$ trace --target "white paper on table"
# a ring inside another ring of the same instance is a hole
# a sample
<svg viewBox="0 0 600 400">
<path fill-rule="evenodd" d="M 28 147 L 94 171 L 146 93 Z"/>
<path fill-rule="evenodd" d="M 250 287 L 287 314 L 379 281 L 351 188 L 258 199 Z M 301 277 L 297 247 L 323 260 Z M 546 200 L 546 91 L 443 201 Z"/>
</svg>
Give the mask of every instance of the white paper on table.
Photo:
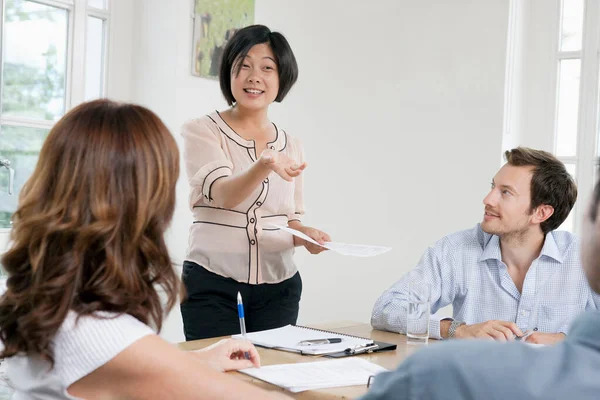
<svg viewBox="0 0 600 400">
<path fill-rule="evenodd" d="M 387 252 L 392 249 L 389 247 L 366 245 L 348 244 L 336 242 L 326 242 L 323 246 L 308 236 L 301 232 L 288 227 L 274 224 L 269 224 L 272 226 L 278 228 L 312 243 L 331 250 L 340 254 L 358 257 L 373 257 Z"/>
<path fill-rule="evenodd" d="M 371 376 L 388 370 L 362 358 L 351 357 L 342 359 L 314 362 L 274 365 L 245 369 L 238 371 L 270 383 L 284 388 L 294 393 L 307 390 L 334 387 L 366 385 L 370 375 Z"/>
</svg>

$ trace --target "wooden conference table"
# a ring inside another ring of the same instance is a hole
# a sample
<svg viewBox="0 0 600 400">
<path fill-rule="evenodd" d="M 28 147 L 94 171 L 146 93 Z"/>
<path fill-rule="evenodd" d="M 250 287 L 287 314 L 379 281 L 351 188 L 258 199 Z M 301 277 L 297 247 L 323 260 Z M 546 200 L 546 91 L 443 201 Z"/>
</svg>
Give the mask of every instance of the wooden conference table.
<svg viewBox="0 0 600 400">
<path fill-rule="evenodd" d="M 336 322 L 311 325 L 311 327 L 374 339 L 374 340 L 397 344 L 398 348 L 394 351 L 386 351 L 375 353 L 358 355 L 353 357 L 360 357 L 391 370 L 397 367 L 402 361 L 416 350 L 421 349 L 424 345 L 407 345 L 406 335 L 375 330 L 370 325 L 349 321 Z M 366 384 L 362 386 L 355 386 L 312 390 L 294 394 L 287 392 L 291 397 L 299 399 L 325 399 L 356 398 L 367 392 Z M 331 360 L 330 358 L 315 356 L 304 356 L 294 353 L 257 347 L 261 360 L 261 365 L 283 364 Z M 204 348 L 226 337 L 220 337 L 179 343 L 179 347 L 183 350 L 195 350 Z M 285 390 L 278 387 L 238 372 L 230 372 L 240 379 L 269 390 Z"/>
</svg>

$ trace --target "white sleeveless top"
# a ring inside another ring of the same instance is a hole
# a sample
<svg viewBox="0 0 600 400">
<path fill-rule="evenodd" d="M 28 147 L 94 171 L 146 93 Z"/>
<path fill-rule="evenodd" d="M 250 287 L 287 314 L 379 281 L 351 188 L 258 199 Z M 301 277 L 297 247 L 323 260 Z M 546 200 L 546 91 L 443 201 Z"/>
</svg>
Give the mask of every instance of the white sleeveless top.
<svg viewBox="0 0 600 400">
<path fill-rule="evenodd" d="M 121 315 L 105 312 L 95 314 L 103 318 L 97 318 L 93 316 L 83 316 L 76 322 L 77 313 L 70 312 L 53 340 L 54 356 L 55 361 L 54 368 L 50 370 L 50 364 L 46 361 L 37 356 L 16 356 L 6 359 L 7 375 L 15 391 L 12 400 L 28 400 L 77 399 L 66 392 L 69 386 L 97 369 L 109 361 L 122 351 L 141 338 L 155 333 L 151 328 L 129 315 Z"/>
</svg>

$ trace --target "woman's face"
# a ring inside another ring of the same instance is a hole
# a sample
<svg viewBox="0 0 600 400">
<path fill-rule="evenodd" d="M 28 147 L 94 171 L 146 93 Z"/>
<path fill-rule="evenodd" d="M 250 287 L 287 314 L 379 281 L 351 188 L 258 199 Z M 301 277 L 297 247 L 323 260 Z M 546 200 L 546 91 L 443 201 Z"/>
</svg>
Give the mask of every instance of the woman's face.
<svg viewBox="0 0 600 400">
<path fill-rule="evenodd" d="M 237 105 L 245 108 L 258 110 L 268 107 L 277 97 L 279 90 L 279 74 L 278 69 L 273 52 L 267 43 L 254 45 L 244 58 L 237 61 L 242 64 L 236 77 L 237 63 L 233 65 L 231 73 L 231 85 L 232 93 Z"/>
</svg>

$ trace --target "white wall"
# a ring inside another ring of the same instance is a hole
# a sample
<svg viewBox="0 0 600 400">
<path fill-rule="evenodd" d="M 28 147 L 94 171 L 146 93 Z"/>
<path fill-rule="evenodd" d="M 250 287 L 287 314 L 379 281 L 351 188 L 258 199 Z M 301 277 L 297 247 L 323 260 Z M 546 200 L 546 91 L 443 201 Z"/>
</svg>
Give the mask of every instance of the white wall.
<svg viewBox="0 0 600 400">
<path fill-rule="evenodd" d="M 393 252 L 371 259 L 356 259 L 328 253 L 312 257 L 302 250 L 295 256 L 305 283 L 299 321 L 306 324 L 345 319 L 367 322 L 376 296 L 416 264 L 425 248 L 446 233 L 473 226 L 482 216 L 482 200 L 499 165 L 502 137 L 508 0 L 453 1 L 437 0 L 318 1 L 256 0 L 256 20 L 284 33 L 294 49 L 300 66 L 300 79 L 284 103 L 272 107 L 271 118 L 304 141 L 309 164 L 306 174 L 307 223 L 326 230 L 336 241 L 393 246 Z M 132 89 L 132 100 L 152 108 L 179 138 L 179 128 L 185 120 L 225 106 L 217 82 L 190 76 L 191 30 L 191 1 L 135 0 Z M 168 238 L 170 250 L 179 263 L 184 258 L 191 215 L 187 208 L 187 188 L 182 178 L 178 187 L 178 207 Z M 173 310 L 162 333 L 170 341 L 183 341 L 179 309 Z"/>
<path fill-rule="evenodd" d="M 517 15 L 515 23 L 515 28 L 518 32 L 514 39 L 517 49 L 515 61 L 512 67 L 519 78 L 514 84 L 516 91 L 510 100 L 515 111 L 511 118 L 512 132 L 518 139 L 513 143 L 554 152 L 554 136 L 553 121 L 556 110 L 556 73 L 556 50 L 558 46 L 558 33 L 560 0 L 513 0 Z"/>
<path fill-rule="evenodd" d="M 108 97 L 114 100 L 123 101 L 131 101 L 132 89 L 132 57 L 134 26 L 132 23 L 136 18 L 135 0 L 112 0 L 110 4 L 111 15 L 109 32 L 107 68 L 108 68 L 107 85 L 106 89 Z"/>
</svg>

